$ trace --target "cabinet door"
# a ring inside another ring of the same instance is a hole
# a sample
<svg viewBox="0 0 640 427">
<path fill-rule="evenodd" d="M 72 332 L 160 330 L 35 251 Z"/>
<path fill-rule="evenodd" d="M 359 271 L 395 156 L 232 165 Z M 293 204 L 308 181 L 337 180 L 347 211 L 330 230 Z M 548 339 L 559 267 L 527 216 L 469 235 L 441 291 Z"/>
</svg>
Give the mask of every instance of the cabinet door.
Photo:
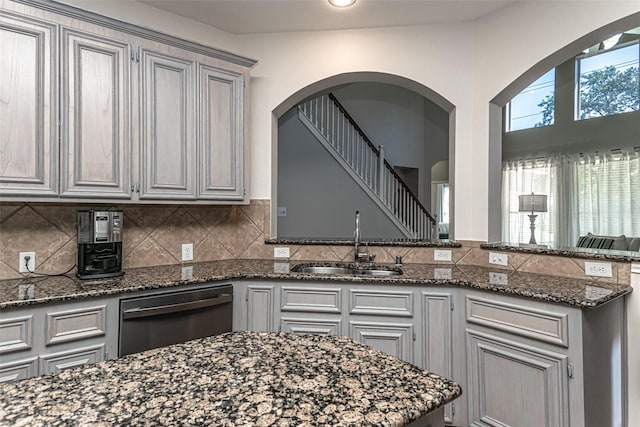
<svg viewBox="0 0 640 427">
<path fill-rule="evenodd" d="M 274 298 L 275 294 L 273 285 L 249 285 L 247 288 L 247 295 L 246 299 L 247 305 L 247 330 L 252 331 L 275 331 L 276 327 L 275 320 L 275 302 Z"/>
<path fill-rule="evenodd" d="M 244 123 L 243 119 L 244 101 L 244 77 L 242 73 L 218 68 L 204 64 L 199 64 L 199 92 L 200 96 L 199 121 L 200 130 L 199 139 L 199 172 L 198 199 L 235 200 L 243 200 L 245 195 L 244 186 Z"/>
<path fill-rule="evenodd" d="M 407 362 L 413 363 L 413 344 L 415 339 L 413 325 L 410 323 L 392 323 L 381 321 L 350 321 L 350 338 L 363 343 Z"/>
<path fill-rule="evenodd" d="M 470 390 L 467 394 L 471 426 L 559 427 L 568 425 L 568 393 L 567 372 L 568 356 L 551 352 L 467 329 L 467 347 Z"/>
<path fill-rule="evenodd" d="M 422 301 L 422 347 L 420 352 L 422 356 L 421 367 L 434 373 L 450 379 L 453 378 L 453 366 L 452 317 L 452 294 L 432 293 L 423 291 L 421 295 Z M 445 422 L 454 423 L 454 413 L 452 403 L 445 406 Z M 456 424 L 460 422 L 456 420 Z"/>
<path fill-rule="evenodd" d="M 140 61 L 139 74 L 141 136 L 140 199 L 193 200 L 196 196 L 196 173 L 195 160 L 196 136 L 195 109 L 195 79 L 196 65 L 193 54 L 156 43 L 141 43 L 139 55 Z"/>
<path fill-rule="evenodd" d="M 100 345 L 76 349 L 53 354 L 41 355 L 40 358 L 40 374 L 43 375 L 48 373 L 57 372 L 66 369 L 88 364 L 93 364 L 105 360 L 105 353 L 104 344 Z"/>
<path fill-rule="evenodd" d="M 62 56 L 63 118 L 61 192 L 62 197 L 130 198 L 130 169 L 129 165 L 130 151 L 130 100 L 129 96 L 130 78 L 130 49 L 127 35 L 118 32 L 105 30 L 103 36 L 63 28 L 62 33 Z"/>
<path fill-rule="evenodd" d="M 0 125 L 0 195 L 11 196 L 54 196 L 58 193 L 57 102 L 56 25 L 13 15 L 5 11 L 0 11 Z"/>
</svg>

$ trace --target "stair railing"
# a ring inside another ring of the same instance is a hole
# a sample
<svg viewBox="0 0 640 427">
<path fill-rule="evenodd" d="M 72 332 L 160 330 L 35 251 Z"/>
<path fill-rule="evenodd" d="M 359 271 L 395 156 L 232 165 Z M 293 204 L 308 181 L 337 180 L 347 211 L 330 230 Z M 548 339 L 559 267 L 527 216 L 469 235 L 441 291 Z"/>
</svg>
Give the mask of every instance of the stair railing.
<svg viewBox="0 0 640 427">
<path fill-rule="evenodd" d="M 298 109 L 313 125 L 337 153 L 349 166 L 367 187 L 371 189 L 395 217 L 408 231 L 412 238 L 422 240 L 432 240 L 437 237 L 436 222 L 419 200 L 402 179 L 385 159 L 382 145 L 377 148 L 366 135 L 332 93 L 310 99 L 299 104 Z"/>
</svg>

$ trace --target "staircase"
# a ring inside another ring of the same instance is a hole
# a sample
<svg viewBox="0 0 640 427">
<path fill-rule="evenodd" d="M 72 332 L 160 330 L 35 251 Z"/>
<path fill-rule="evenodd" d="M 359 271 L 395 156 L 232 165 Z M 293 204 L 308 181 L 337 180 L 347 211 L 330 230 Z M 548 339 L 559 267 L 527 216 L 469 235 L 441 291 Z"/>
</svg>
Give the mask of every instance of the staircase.
<svg viewBox="0 0 640 427">
<path fill-rule="evenodd" d="M 408 239 L 433 240 L 438 237 L 435 220 L 385 159 L 382 145 L 376 148 L 332 93 L 305 101 L 298 105 L 298 116 L 301 121 L 315 136 L 318 140 L 352 177 Z"/>
</svg>

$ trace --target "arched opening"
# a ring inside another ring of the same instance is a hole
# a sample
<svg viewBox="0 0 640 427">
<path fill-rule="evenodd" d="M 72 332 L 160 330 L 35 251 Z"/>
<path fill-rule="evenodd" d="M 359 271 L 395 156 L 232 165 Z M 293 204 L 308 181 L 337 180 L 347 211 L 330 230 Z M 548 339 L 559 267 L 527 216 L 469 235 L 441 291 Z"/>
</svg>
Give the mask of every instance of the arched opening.
<svg viewBox="0 0 640 427">
<path fill-rule="evenodd" d="M 378 149 L 378 143 L 384 147 L 380 154 L 392 165 L 394 175 L 404 177 L 428 210 L 432 210 L 431 166 L 437 161 L 453 159 L 454 135 L 454 105 L 422 84 L 396 75 L 368 72 L 357 72 L 336 75 L 309 85 L 289 97 L 273 110 L 272 132 L 272 189 L 271 236 L 297 240 L 351 239 L 353 232 L 352 210 L 366 210 L 358 206 L 372 205 L 353 184 L 339 177 L 345 173 L 334 166 L 342 159 L 326 160 L 327 152 L 321 145 L 305 141 L 312 132 L 299 124 L 297 105 L 333 91 L 340 106 L 361 123 L 360 127 Z M 408 238 L 389 231 L 383 220 L 372 214 L 368 218 L 370 227 L 363 236 L 372 239 Z M 382 181 L 374 171 L 377 161 L 364 159 L 360 148 L 356 156 L 371 178 L 374 194 L 383 189 Z M 426 141 L 440 141 L 441 152 L 429 157 Z M 408 141 L 419 141 L 423 145 L 414 153 L 407 147 Z M 453 192 L 453 166 L 447 172 L 447 179 Z M 339 215 L 335 209 L 322 213 L 331 206 L 343 208 Z M 332 130 L 337 126 L 334 118 L 329 126 Z M 418 166 L 413 161 L 418 157 L 422 160 Z M 403 147 L 395 138 L 406 142 Z M 416 119 L 415 114 L 424 116 L 421 120 Z M 454 210 L 452 201 L 447 211 Z M 450 223 L 451 236 L 454 228 Z"/>
<path fill-rule="evenodd" d="M 556 83 L 556 90 L 565 92 L 568 103 L 575 102 L 575 87 L 570 85 L 575 83 L 575 66 L 571 62 L 584 51 L 614 35 L 640 26 L 640 13 L 636 13 L 597 29 L 573 42 L 534 65 L 495 97 L 490 104 L 489 141 L 489 210 L 488 241 L 503 241 L 503 227 L 504 223 L 502 203 L 503 195 L 503 161 L 506 155 L 504 140 L 504 124 L 503 107 L 515 96 L 539 77 L 550 70 L 560 71 L 569 76 L 569 83 L 563 87 Z M 581 133 L 591 136 L 599 131 L 598 127 L 608 120 L 596 119 L 582 125 Z M 565 134 L 565 140 L 572 140 L 572 154 L 595 146 L 592 140 L 582 146 L 576 143 L 577 137 L 573 134 Z M 629 132 L 640 134 L 640 121 L 636 120 L 637 112 L 627 113 L 627 122 L 638 127 Z M 524 130 L 523 134 L 537 132 L 535 137 L 529 139 L 548 144 L 550 138 L 543 136 L 536 130 Z M 543 148 L 532 146 L 529 155 L 537 158 L 540 153 L 547 153 L 552 150 L 548 147 Z M 570 105 L 559 113 L 570 121 L 574 120 L 572 108 L 576 105 Z M 576 242 L 574 235 L 565 237 L 564 226 L 560 241 Z M 615 136 L 611 135 L 611 144 L 617 144 Z M 565 243 L 561 246 L 573 246 L 574 244 Z M 549 132 L 558 132 L 550 126 Z M 558 234 L 553 238 L 558 241 Z"/>
</svg>

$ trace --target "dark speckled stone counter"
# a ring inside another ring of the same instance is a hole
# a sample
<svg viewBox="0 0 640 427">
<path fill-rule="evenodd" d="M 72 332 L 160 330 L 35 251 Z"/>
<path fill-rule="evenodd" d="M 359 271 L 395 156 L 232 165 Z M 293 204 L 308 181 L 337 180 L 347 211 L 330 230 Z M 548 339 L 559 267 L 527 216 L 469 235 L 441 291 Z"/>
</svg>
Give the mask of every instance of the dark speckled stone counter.
<svg viewBox="0 0 640 427">
<path fill-rule="evenodd" d="M 432 412 L 461 395 L 461 389 L 455 383 L 347 338 L 273 333 L 235 332 L 153 350 L 37 378 L 0 385 L 0 424 L 15 426 L 57 426 L 66 425 L 99 426 L 127 425 L 298 426 L 324 425 L 359 426 L 403 426 Z"/>
<path fill-rule="evenodd" d="M 599 282 L 487 268 L 474 266 L 417 264 L 406 264 L 402 266 L 403 275 L 383 277 L 358 275 L 324 275 L 291 272 L 290 268 L 302 262 L 275 262 L 271 260 L 226 260 L 191 264 L 184 266 L 176 265 L 140 268 L 127 270 L 125 275 L 117 278 L 92 281 L 82 281 L 74 277 L 60 277 L 4 280 L 0 282 L 0 309 L 86 298 L 215 281 L 246 279 L 371 283 L 441 286 L 457 286 L 526 297 L 538 300 L 564 304 L 581 308 L 596 307 L 613 299 L 631 292 L 631 285 Z M 320 266 L 328 263 L 313 263 Z"/>
<path fill-rule="evenodd" d="M 491 243 L 481 244 L 480 247 L 484 249 L 491 249 L 499 251 L 520 252 L 524 253 L 561 256 L 589 259 L 618 261 L 621 262 L 636 262 L 640 261 L 640 252 L 636 251 L 626 251 L 588 248 L 568 247 L 548 247 L 544 245 L 535 245 L 501 242 Z"/>
</svg>

